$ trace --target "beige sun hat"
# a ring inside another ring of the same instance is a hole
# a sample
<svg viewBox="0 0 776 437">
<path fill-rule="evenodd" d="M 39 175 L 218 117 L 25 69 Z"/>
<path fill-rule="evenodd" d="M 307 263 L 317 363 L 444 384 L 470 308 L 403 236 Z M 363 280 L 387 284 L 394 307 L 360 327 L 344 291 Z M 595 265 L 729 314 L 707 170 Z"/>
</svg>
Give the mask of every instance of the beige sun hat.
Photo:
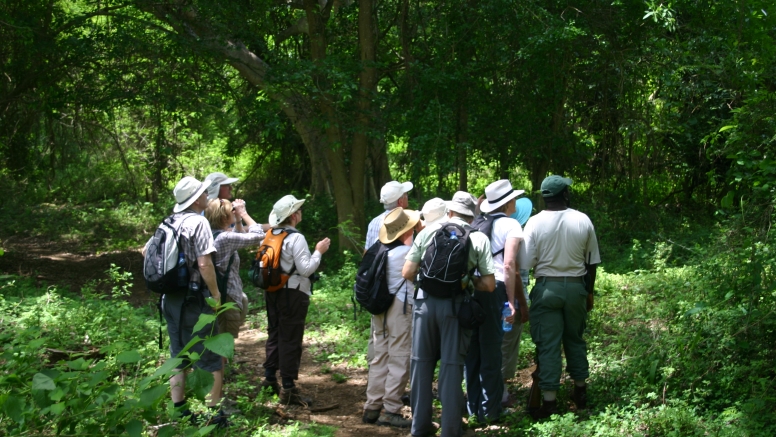
<svg viewBox="0 0 776 437">
<path fill-rule="evenodd" d="M 390 181 L 384 185 L 381 189 L 380 198 L 380 203 L 386 204 L 390 204 L 397 201 L 403 194 L 408 192 L 413 189 L 413 184 L 409 182 L 400 183 L 396 181 Z"/>
<path fill-rule="evenodd" d="M 211 181 L 208 179 L 202 182 L 198 181 L 195 177 L 186 176 L 179 181 L 173 190 L 173 194 L 176 200 L 176 204 L 173 209 L 175 213 L 183 211 L 196 201 L 199 197 L 210 185 Z"/>
<path fill-rule="evenodd" d="M 480 206 L 480 210 L 485 213 L 489 213 L 505 204 L 525 192 L 524 190 L 514 190 L 510 181 L 506 179 L 503 179 L 492 183 L 486 187 L 485 192 L 486 198 Z"/>
<path fill-rule="evenodd" d="M 237 182 L 240 180 L 237 178 L 230 178 L 223 173 L 219 172 L 215 172 L 208 175 L 207 179 L 211 180 L 211 184 L 208 190 L 208 200 L 212 200 L 218 198 L 219 190 L 221 185 L 229 185 Z"/>
<path fill-rule="evenodd" d="M 440 198 L 432 198 L 425 203 L 421 211 L 423 216 L 423 220 L 424 226 L 428 226 L 446 221 L 448 209 L 445 201 Z"/>
<path fill-rule="evenodd" d="M 412 210 L 405 210 L 401 207 L 397 207 L 389 212 L 385 217 L 379 231 L 379 241 L 385 244 L 389 244 L 405 233 L 416 225 L 420 219 L 420 212 Z"/>
<path fill-rule="evenodd" d="M 274 204 L 268 220 L 270 226 L 274 227 L 281 223 L 300 208 L 305 201 L 305 199 L 300 200 L 295 198 L 293 195 L 286 195 L 279 200 Z"/>
<path fill-rule="evenodd" d="M 453 196 L 452 200 L 447 202 L 448 210 L 467 216 L 473 217 L 477 201 L 470 193 L 462 191 L 457 191 Z"/>
</svg>

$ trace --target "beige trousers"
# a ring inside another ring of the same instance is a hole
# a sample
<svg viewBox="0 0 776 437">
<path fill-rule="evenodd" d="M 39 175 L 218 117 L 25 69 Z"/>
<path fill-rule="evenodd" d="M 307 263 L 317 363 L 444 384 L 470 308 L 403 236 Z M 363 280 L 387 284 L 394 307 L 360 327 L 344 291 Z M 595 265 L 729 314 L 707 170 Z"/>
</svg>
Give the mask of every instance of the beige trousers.
<svg viewBox="0 0 776 437">
<path fill-rule="evenodd" d="M 403 405 L 401 398 L 404 394 L 406 385 L 409 379 L 413 305 L 412 298 L 408 296 L 405 311 L 405 304 L 395 297 L 392 305 L 386 313 L 379 315 L 373 315 L 371 321 L 371 335 L 374 346 L 374 357 L 370 363 L 365 410 L 378 410 L 382 408 L 391 413 L 399 413 Z"/>
</svg>

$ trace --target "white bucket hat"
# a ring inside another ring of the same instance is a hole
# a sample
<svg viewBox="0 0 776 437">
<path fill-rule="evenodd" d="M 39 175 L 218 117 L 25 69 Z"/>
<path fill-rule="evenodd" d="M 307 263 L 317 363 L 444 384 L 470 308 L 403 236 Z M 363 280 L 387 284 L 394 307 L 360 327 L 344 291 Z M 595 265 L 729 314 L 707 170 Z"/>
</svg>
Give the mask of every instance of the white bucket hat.
<svg viewBox="0 0 776 437">
<path fill-rule="evenodd" d="M 390 181 L 384 185 L 381 189 L 380 198 L 380 202 L 384 204 L 390 204 L 395 202 L 405 193 L 409 192 L 413 188 L 413 184 L 409 182 L 400 183 L 396 181 Z"/>
<path fill-rule="evenodd" d="M 176 204 L 173 210 L 175 213 L 180 212 L 186 209 L 199 198 L 199 197 L 210 185 L 211 181 L 207 178 L 202 183 L 193 177 L 188 176 L 183 178 L 178 182 L 173 190 L 173 194 L 176 200 Z"/>
<path fill-rule="evenodd" d="M 274 204 L 268 220 L 270 226 L 274 227 L 281 223 L 300 208 L 305 201 L 305 199 L 299 200 L 292 195 L 286 195 L 279 200 Z"/>
<path fill-rule="evenodd" d="M 469 193 L 462 191 L 457 191 L 454 195 L 451 201 L 446 202 L 448 210 L 453 211 L 473 218 L 477 200 Z"/>
<path fill-rule="evenodd" d="M 424 226 L 428 226 L 446 221 L 448 209 L 445 201 L 440 198 L 432 198 L 425 203 L 421 211 L 423 218 L 423 222 Z"/>
<path fill-rule="evenodd" d="M 208 179 L 211 181 L 211 185 L 208 189 L 208 200 L 212 200 L 218 198 L 219 190 L 221 185 L 229 185 L 239 181 L 239 178 L 230 178 L 223 173 L 219 172 L 215 172 L 208 175 L 206 179 Z"/>
<path fill-rule="evenodd" d="M 525 192 L 524 190 L 514 190 L 510 181 L 506 179 L 504 179 L 494 182 L 487 186 L 485 190 L 486 198 L 480 206 L 480 210 L 485 213 L 489 213 Z"/>
</svg>

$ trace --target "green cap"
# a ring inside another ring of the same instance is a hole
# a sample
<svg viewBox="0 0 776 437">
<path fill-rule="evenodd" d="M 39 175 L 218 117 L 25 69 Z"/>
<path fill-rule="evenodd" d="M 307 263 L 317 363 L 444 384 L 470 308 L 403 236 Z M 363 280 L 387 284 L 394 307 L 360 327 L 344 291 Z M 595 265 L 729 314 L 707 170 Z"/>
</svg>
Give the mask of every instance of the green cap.
<svg viewBox="0 0 776 437">
<path fill-rule="evenodd" d="M 572 185 L 573 183 L 572 179 L 563 177 L 556 175 L 551 175 L 543 180 L 541 187 L 541 193 L 543 197 L 550 197 L 555 196 L 559 194 L 568 186 Z"/>
</svg>

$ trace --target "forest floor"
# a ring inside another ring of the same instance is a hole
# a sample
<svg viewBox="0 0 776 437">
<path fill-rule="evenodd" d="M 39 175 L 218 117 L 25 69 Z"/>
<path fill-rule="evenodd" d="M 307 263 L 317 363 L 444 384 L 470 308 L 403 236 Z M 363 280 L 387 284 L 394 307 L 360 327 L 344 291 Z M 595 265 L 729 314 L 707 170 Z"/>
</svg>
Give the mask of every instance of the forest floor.
<svg viewBox="0 0 776 437">
<path fill-rule="evenodd" d="M 139 250 L 114 251 L 99 254 L 78 249 L 76 245 L 36 238 L 11 237 L 3 241 L 5 253 L 0 259 L 0 275 L 10 274 L 34 278 L 39 286 L 55 285 L 64 291 L 79 293 L 83 286 L 93 282 L 98 289 L 109 289 L 110 285 L 105 281 L 106 273 L 112 264 L 132 273 L 131 295 L 127 298 L 133 306 L 155 305 L 155 296 L 150 294 L 146 289 L 142 274 L 142 256 Z M 362 423 L 363 405 L 366 399 L 367 369 L 339 366 L 333 366 L 324 374 L 321 364 L 314 361 L 305 341 L 298 385 L 304 394 L 314 399 L 314 404 L 309 408 L 294 406 L 275 405 L 273 423 L 284 423 L 298 421 L 304 423 L 316 423 L 337 428 L 335 435 L 339 437 L 408 435 L 409 430 L 378 426 Z M 225 395 L 230 396 L 229 384 L 242 372 L 252 387 L 258 387 L 263 375 L 264 347 L 267 334 L 257 329 L 248 329 L 244 326 L 235 344 L 235 358 L 227 374 Z M 521 370 L 512 384 L 517 399 L 525 399 L 531 381 L 530 368 Z M 344 383 L 336 383 L 329 372 L 335 372 L 346 376 Z M 410 418 L 410 407 L 404 407 L 404 414 Z M 253 308 L 252 312 L 263 311 L 263 308 Z M 255 393 L 242 393 L 252 397 Z"/>
</svg>

